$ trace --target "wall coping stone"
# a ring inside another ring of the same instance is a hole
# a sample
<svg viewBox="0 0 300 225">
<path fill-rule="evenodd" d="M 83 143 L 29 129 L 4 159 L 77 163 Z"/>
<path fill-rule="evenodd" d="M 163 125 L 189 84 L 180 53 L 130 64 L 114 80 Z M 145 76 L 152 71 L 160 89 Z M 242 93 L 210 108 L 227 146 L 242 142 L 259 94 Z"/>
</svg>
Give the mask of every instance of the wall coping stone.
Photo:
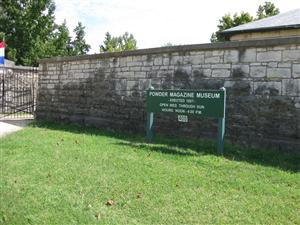
<svg viewBox="0 0 300 225">
<path fill-rule="evenodd" d="M 34 70 L 39 70 L 39 67 L 24 66 L 14 65 L 12 66 L 0 65 L 0 68 L 8 69 L 19 70 L 31 70 L 29 71 Z"/>
<path fill-rule="evenodd" d="M 42 63 L 60 62 L 75 61 L 95 59 L 111 58 L 116 57 L 136 56 L 141 55 L 158 54 L 179 52 L 194 51 L 208 50 L 225 49 L 245 48 L 254 47 L 268 47 L 280 45 L 300 44 L 300 36 L 298 37 L 283 38 L 269 39 L 258 40 L 240 41 L 230 41 L 214 43 L 197 44 L 187 45 L 183 45 L 163 47 L 143 49 L 119 52 L 107 53 L 103 53 L 97 54 L 76 56 L 64 57 L 59 57 L 47 58 L 39 60 L 39 63 L 44 64 Z"/>
</svg>

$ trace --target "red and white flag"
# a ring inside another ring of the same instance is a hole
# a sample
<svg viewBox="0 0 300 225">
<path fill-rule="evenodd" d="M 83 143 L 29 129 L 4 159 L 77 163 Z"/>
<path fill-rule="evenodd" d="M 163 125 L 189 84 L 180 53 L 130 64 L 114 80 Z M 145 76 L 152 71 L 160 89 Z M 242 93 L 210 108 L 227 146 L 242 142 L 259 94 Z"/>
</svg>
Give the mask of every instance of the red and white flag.
<svg viewBox="0 0 300 225">
<path fill-rule="evenodd" d="M 4 65 L 4 61 L 5 51 L 5 45 L 4 41 L 1 41 L 0 44 L 0 65 Z"/>
</svg>

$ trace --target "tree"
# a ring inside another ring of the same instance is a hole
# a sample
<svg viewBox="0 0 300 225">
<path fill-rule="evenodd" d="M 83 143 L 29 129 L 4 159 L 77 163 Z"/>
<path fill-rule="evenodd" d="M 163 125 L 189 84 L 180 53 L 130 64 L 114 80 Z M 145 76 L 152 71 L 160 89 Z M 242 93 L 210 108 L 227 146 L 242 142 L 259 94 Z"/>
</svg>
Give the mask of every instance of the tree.
<svg viewBox="0 0 300 225">
<path fill-rule="evenodd" d="M 262 19 L 267 17 L 276 15 L 280 13 L 280 12 L 279 8 L 276 8 L 276 7 L 273 3 L 269 2 L 265 2 L 265 4 L 264 5 L 260 5 L 257 12 L 257 19 Z"/>
<path fill-rule="evenodd" d="M 57 25 L 55 33 L 54 32 L 53 44 L 55 51 L 52 55 L 55 56 L 67 56 L 72 54 L 72 47 L 70 34 L 65 20 L 64 21 L 61 25 Z"/>
<path fill-rule="evenodd" d="M 5 37 L 5 33 L 4 32 L 0 32 L 0 41 L 4 41 Z"/>
<path fill-rule="evenodd" d="M 103 45 L 100 45 L 100 52 L 116 52 L 120 51 L 133 50 L 137 49 L 137 42 L 132 34 L 130 34 L 127 32 L 126 32 L 121 36 L 117 37 L 113 37 L 108 31 L 105 35 L 105 40 L 103 41 Z"/>
<path fill-rule="evenodd" d="M 31 65 L 37 65 L 38 58 L 42 58 L 48 54 L 44 51 L 49 48 L 49 43 L 54 27 L 54 15 L 55 5 L 53 0 L 34 1 L 30 0 L 4 0 L 0 2 L 0 30 L 5 33 L 6 49 L 6 54 L 9 59 L 16 61 L 16 64 Z"/>
<path fill-rule="evenodd" d="M 279 9 L 275 7 L 275 5 L 274 4 L 269 2 L 265 2 L 265 4 L 258 7 L 257 15 L 256 19 L 247 12 L 241 12 L 239 16 L 236 12 L 233 16 L 233 17 L 229 14 L 225 14 L 219 21 L 218 27 L 218 31 L 214 32 L 211 36 L 211 42 L 218 42 L 223 41 L 225 40 L 221 33 L 223 31 L 230 28 L 247 23 L 260 19 L 278 14 L 279 13 Z"/>
<path fill-rule="evenodd" d="M 127 32 L 125 32 L 121 38 L 120 40 L 121 46 L 121 51 L 132 50 L 136 50 L 137 48 L 137 42 L 135 38 L 134 38 L 132 34 L 130 34 Z"/>
<path fill-rule="evenodd" d="M 232 18 L 230 14 L 228 14 L 224 15 L 219 21 L 219 25 L 218 26 L 219 30 L 211 35 L 211 42 L 213 42 L 224 41 L 224 37 L 221 34 L 222 31 L 230 28 L 233 27 L 247 23 L 253 21 L 253 18 L 249 13 L 241 12 L 240 15 L 236 14 L 234 14 Z"/>
<path fill-rule="evenodd" d="M 119 37 L 112 37 L 110 33 L 108 31 L 105 35 L 105 40 L 103 41 L 103 45 L 100 45 L 100 52 L 109 52 L 120 51 L 119 46 Z"/>
<path fill-rule="evenodd" d="M 85 30 L 84 32 L 85 27 L 83 26 L 81 22 L 79 22 L 77 26 L 76 26 L 74 30 L 75 36 L 74 42 L 72 40 L 70 48 L 72 56 L 73 55 L 80 55 L 87 54 L 87 53 L 91 47 L 90 45 L 86 43 L 85 38 Z"/>
<path fill-rule="evenodd" d="M 174 45 L 170 42 L 168 42 L 164 44 L 163 43 L 162 47 L 170 47 Z"/>
</svg>

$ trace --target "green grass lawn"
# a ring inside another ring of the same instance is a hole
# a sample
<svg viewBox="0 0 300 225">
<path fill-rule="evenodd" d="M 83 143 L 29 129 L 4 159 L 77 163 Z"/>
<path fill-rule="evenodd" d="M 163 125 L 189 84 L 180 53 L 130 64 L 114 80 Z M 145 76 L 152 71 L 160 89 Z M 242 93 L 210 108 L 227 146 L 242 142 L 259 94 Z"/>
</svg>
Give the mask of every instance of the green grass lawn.
<svg viewBox="0 0 300 225">
<path fill-rule="evenodd" d="M 0 224 L 300 224 L 300 160 L 299 156 L 285 154 L 273 151 L 248 149 L 230 145 L 225 146 L 226 154 L 222 157 L 215 155 L 216 147 L 214 143 L 174 138 L 159 137 L 153 138 L 156 144 L 146 145 L 144 136 L 119 134 L 74 126 L 42 123 L 37 123 L 21 131 L 1 139 L 0 150 Z"/>
</svg>

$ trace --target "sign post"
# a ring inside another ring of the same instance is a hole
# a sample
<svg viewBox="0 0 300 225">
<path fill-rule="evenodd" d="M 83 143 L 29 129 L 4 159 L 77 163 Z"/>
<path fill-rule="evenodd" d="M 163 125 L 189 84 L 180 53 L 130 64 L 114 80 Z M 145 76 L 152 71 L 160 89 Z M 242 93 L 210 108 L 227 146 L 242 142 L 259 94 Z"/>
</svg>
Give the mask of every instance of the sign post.
<svg viewBox="0 0 300 225">
<path fill-rule="evenodd" d="M 150 112 L 148 112 L 147 115 L 147 137 L 148 143 L 151 143 L 152 142 L 153 132 L 153 125 L 154 113 Z"/>
<path fill-rule="evenodd" d="M 224 145 L 225 129 L 225 115 L 226 99 L 226 91 L 225 87 L 222 87 L 221 89 L 224 93 L 224 113 L 223 117 L 219 118 L 218 119 L 218 154 L 223 155 L 224 149 Z"/>
<path fill-rule="evenodd" d="M 219 90 L 155 90 L 151 88 L 147 91 L 147 95 L 146 99 L 147 105 L 147 139 L 149 143 L 152 142 L 153 133 L 154 113 L 167 113 L 176 114 L 179 122 L 188 122 L 188 117 L 210 117 L 218 119 L 218 153 L 223 155 L 224 146 L 225 124 L 226 91 L 224 87 Z"/>
</svg>

